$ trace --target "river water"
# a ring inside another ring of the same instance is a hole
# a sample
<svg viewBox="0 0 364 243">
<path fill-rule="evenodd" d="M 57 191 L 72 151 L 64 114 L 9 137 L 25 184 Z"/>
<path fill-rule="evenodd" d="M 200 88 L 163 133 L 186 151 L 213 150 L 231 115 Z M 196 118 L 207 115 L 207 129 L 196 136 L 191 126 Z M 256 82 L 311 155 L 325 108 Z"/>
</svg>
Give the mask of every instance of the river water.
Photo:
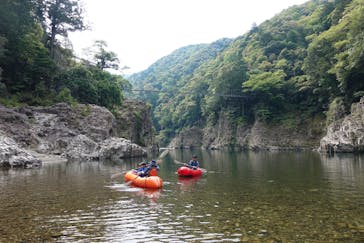
<svg viewBox="0 0 364 243">
<path fill-rule="evenodd" d="M 0 242 L 210 242 L 364 242 L 364 155 L 338 155 L 330 157 L 313 152 L 237 152 L 173 150 L 166 155 L 160 165 L 160 175 L 164 181 L 162 189 L 152 191 L 135 188 L 123 183 L 123 177 L 111 181 L 110 176 L 121 171 L 126 171 L 137 166 L 141 159 L 107 162 L 58 162 L 46 163 L 40 168 L 23 170 L 23 169 L 0 170 Z M 185 179 L 179 178 L 175 173 L 179 165 L 173 160 L 188 161 L 194 152 L 199 156 L 200 165 L 209 171 L 200 178 Z"/>
</svg>

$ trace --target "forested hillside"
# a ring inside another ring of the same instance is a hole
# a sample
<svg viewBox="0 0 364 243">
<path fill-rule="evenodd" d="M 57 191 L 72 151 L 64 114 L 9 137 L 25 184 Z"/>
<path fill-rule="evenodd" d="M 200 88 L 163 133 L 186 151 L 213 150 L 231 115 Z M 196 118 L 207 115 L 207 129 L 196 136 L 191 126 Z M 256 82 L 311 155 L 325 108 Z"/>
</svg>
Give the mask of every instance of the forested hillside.
<svg viewBox="0 0 364 243">
<path fill-rule="evenodd" d="M 152 107 L 156 108 L 161 103 L 167 102 L 177 94 L 183 92 L 182 90 L 192 77 L 197 68 L 199 68 L 202 64 L 212 60 L 232 42 L 232 40 L 226 38 L 217 41 L 211 44 L 199 44 L 183 47 L 164 57 L 152 65 L 146 70 L 128 77 L 133 84 L 135 90 L 160 90 L 162 93 L 138 92 L 138 98 L 145 99 L 152 104 Z M 159 120 L 164 118 L 154 113 L 155 124 L 159 130 Z"/>
<path fill-rule="evenodd" d="M 58 102 L 93 104 L 104 106 L 110 109 L 120 106 L 123 98 L 123 89 L 129 87 L 129 83 L 119 75 L 114 75 L 106 71 L 109 68 L 117 68 L 118 60 L 115 53 L 107 50 L 107 44 L 103 41 L 96 41 L 90 56 L 91 60 L 77 60 L 73 55 L 71 45 L 67 37 L 69 32 L 85 30 L 87 27 L 84 22 L 84 10 L 78 0 L 1 0 L 0 5 L 0 91 L 1 95 L 0 103 L 9 106 L 17 106 L 22 104 L 35 105 L 48 105 Z"/>
<path fill-rule="evenodd" d="M 349 112 L 351 104 L 358 101 L 364 94 L 364 12 L 364 0 L 338 0 L 332 1 L 314 0 L 299 6 L 293 6 L 258 26 L 253 26 L 250 31 L 232 41 L 227 48 L 223 47 L 217 55 L 200 61 L 193 69 L 185 65 L 191 59 L 200 55 L 198 51 L 183 52 L 184 48 L 161 60 L 145 72 L 131 76 L 131 81 L 139 87 L 147 89 L 151 87 L 165 91 L 158 94 L 144 94 L 144 97 L 154 105 L 153 111 L 162 142 L 166 143 L 183 129 L 195 126 L 199 127 L 214 126 L 220 117 L 228 115 L 237 124 L 250 124 L 260 121 L 270 124 L 279 124 L 289 127 L 299 127 L 302 121 L 317 116 L 323 117 L 328 122 Z M 185 53 L 179 57 L 179 51 Z"/>
</svg>

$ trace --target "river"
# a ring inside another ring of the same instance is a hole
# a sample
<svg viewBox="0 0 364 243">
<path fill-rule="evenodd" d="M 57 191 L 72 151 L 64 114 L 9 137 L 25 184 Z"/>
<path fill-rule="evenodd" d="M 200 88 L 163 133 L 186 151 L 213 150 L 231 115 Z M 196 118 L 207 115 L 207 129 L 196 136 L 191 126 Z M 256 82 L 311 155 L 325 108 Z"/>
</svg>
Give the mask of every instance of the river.
<svg viewBox="0 0 364 243">
<path fill-rule="evenodd" d="M 59 162 L 45 163 L 41 168 L 0 170 L 0 242 L 210 242 L 364 242 L 364 156 L 348 154 L 331 156 L 321 155 L 314 152 L 239 152 L 172 150 L 163 158 L 159 174 L 164 181 L 162 190 L 145 190 L 131 187 L 123 182 L 122 177 L 116 180 L 110 180 L 111 175 L 136 167 L 140 159 L 106 162 Z M 201 165 L 208 172 L 201 177 L 189 179 L 178 178 L 176 171 L 179 165 L 173 160 L 188 161 L 193 153 L 197 154 Z"/>
</svg>

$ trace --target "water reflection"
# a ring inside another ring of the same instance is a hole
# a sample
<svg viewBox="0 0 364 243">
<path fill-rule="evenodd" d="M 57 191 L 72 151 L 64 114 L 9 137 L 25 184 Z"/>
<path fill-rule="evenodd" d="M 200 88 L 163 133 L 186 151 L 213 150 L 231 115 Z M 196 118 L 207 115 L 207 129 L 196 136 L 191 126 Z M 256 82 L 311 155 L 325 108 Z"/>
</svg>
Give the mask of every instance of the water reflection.
<svg viewBox="0 0 364 243">
<path fill-rule="evenodd" d="M 155 191 L 132 187 L 123 182 L 123 176 L 115 180 L 110 180 L 111 175 L 122 171 L 126 171 L 136 167 L 141 159 L 133 159 L 124 161 L 100 162 L 49 163 L 40 168 L 28 170 L 0 170 L 0 220 L 1 242 L 36 242 L 47 241 L 70 242 L 152 242 L 184 242 L 188 241 L 205 242 L 280 242 L 336 242 L 361 242 L 364 238 L 364 156 L 346 155 L 329 157 L 309 152 L 261 153 L 251 152 L 232 153 L 217 151 L 184 151 L 176 150 L 169 153 L 160 165 L 160 175 L 164 181 L 162 189 Z M 198 178 L 180 178 L 175 173 L 178 167 L 173 161 L 188 161 L 193 154 L 197 154 L 202 167 L 207 169 L 208 173 Z"/>
<path fill-rule="evenodd" d="M 178 184 L 180 185 L 180 189 L 184 191 L 188 191 L 192 189 L 192 188 L 196 186 L 197 182 L 201 179 L 202 176 L 197 176 L 195 177 L 178 177 Z"/>
<path fill-rule="evenodd" d="M 127 183 L 122 183 L 124 184 L 114 184 L 110 186 L 106 186 L 116 191 L 121 192 L 128 192 L 134 196 L 139 197 L 143 199 L 145 198 L 150 200 L 150 202 L 156 203 L 160 197 L 162 192 L 162 189 L 157 189 L 141 188 L 135 187 Z"/>
</svg>

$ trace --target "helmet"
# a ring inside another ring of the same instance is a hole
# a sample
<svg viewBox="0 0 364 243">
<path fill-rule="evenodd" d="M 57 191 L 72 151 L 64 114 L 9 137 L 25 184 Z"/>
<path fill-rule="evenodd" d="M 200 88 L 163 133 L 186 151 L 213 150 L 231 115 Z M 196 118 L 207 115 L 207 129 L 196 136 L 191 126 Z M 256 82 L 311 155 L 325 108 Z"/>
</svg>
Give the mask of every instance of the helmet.
<svg viewBox="0 0 364 243">
<path fill-rule="evenodd" d="M 139 163 L 140 166 L 145 165 L 147 165 L 146 162 L 143 162 Z"/>
<path fill-rule="evenodd" d="M 197 155 L 193 155 L 192 158 L 197 158 Z"/>
<path fill-rule="evenodd" d="M 150 162 L 153 166 L 154 164 L 155 166 L 156 162 L 155 160 L 151 160 Z"/>
</svg>

